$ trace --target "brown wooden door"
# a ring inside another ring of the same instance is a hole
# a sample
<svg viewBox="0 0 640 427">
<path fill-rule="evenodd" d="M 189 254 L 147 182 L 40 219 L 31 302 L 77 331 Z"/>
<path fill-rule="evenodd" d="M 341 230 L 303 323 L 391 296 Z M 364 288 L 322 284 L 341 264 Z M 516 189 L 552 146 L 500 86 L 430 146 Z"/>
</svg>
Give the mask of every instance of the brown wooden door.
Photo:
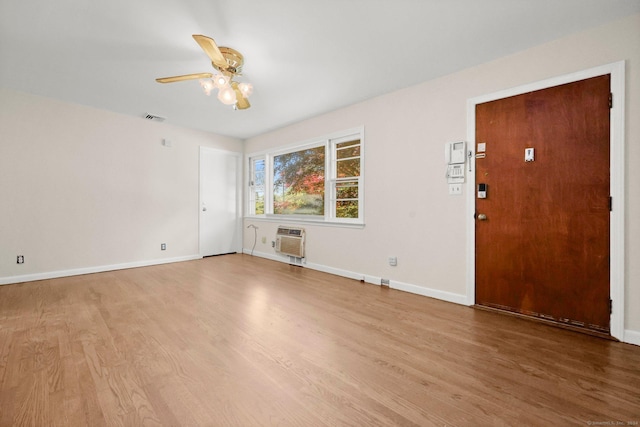
<svg viewBox="0 0 640 427">
<path fill-rule="evenodd" d="M 609 265 L 610 177 L 609 108 L 610 76 L 606 75 L 477 105 L 476 112 L 476 143 L 486 143 L 485 158 L 479 152 L 476 161 L 476 184 L 487 184 L 487 199 L 476 199 L 476 303 L 605 332 L 609 331 Z M 525 162 L 526 148 L 534 148 L 534 161 Z"/>
</svg>

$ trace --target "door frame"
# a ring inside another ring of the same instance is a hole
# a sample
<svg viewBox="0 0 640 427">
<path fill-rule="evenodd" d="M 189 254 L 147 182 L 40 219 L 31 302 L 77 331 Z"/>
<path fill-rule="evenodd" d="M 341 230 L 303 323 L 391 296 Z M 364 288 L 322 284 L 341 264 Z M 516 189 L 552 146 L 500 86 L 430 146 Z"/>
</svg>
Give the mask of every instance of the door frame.
<svg viewBox="0 0 640 427">
<path fill-rule="evenodd" d="M 198 169 L 198 246 L 199 256 L 203 258 L 202 247 L 202 217 L 201 213 L 202 205 L 202 170 L 200 169 L 201 159 L 203 151 L 215 152 L 234 157 L 236 164 L 236 235 L 239 236 L 234 249 L 237 253 L 242 253 L 242 190 L 241 192 L 243 175 L 242 160 L 242 153 L 238 152 L 204 146 L 199 146 Z"/>
<path fill-rule="evenodd" d="M 625 60 L 616 62 L 561 76 L 555 77 L 473 98 L 467 100 L 467 134 L 469 161 L 467 166 L 468 186 L 466 193 L 466 233 L 467 237 L 466 254 L 467 267 L 466 276 L 467 305 L 475 304 L 475 187 L 475 161 L 476 105 L 509 97 L 607 74 L 611 74 L 611 90 L 613 97 L 610 120 L 610 193 L 613 200 L 612 210 L 610 214 L 610 296 L 612 303 L 612 311 L 610 319 L 610 335 L 624 342 L 625 296 L 625 165 L 624 159 L 625 145 Z"/>
</svg>

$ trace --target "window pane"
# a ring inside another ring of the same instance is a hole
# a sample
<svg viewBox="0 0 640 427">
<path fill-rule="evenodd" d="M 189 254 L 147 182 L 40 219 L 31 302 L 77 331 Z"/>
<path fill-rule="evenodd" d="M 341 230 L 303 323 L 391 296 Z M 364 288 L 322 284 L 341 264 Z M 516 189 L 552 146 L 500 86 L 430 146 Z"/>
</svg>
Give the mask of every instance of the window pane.
<svg viewBox="0 0 640 427">
<path fill-rule="evenodd" d="M 261 215 L 265 213 L 265 195 L 264 191 L 260 192 L 256 191 L 255 196 L 255 204 L 254 213 L 257 215 Z"/>
<path fill-rule="evenodd" d="M 264 182 L 265 176 L 265 162 L 264 158 L 259 160 L 255 160 L 254 163 L 254 175 L 253 179 L 255 187 L 256 186 L 264 186 L 265 180 Z"/>
<path fill-rule="evenodd" d="M 361 144 L 360 143 L 360 139 L 356 139 L 354 140 L 343 142 L 337 143 L 336 146 L 338 149 L 352 146 Z"/>
<path fill-rule="evenodd" d="M 347 182 L 340 182 L 336 184 L 336 199 L 358 199 L 358 181 L 349 181 Z"/>
<path fill-rule="evenodd" d="M 360 155 L 360 145 L 355 145 L 357 146 L 352 146 L 342 149 L 338 148 L 336 154 L 338 159 L 348 158 L 353 157 L 359 157 Z"/>
<path fill-rule="evenodd" d="M 360 158 L 353 158 L 355 159 L 344 160 L 340 160 L 336 162 L 337 168 L 337 177 L 340 178 L 351 177 L 355 177 L 360 176 Z"/>
<path fill-rule="evenodd" d="M 265 214 L 265 159 L 255 159 L 252 163 L 252 190 L 253 214 L 260 215 Z"/>
<path fill-rule="evenodd" d="M 347 201 L 337 201 L 336 208 L 336 218 L 358 218 L 358 200 L 349 200 Z"/>
<path fill-rule="evenodd" d="M 325 146 L 321 146 L 285 154 L 274 156 L 274 185 L 273 190 L 274 214 L 320 215 L 324 215 L 324 184 Z"/>
</svg>

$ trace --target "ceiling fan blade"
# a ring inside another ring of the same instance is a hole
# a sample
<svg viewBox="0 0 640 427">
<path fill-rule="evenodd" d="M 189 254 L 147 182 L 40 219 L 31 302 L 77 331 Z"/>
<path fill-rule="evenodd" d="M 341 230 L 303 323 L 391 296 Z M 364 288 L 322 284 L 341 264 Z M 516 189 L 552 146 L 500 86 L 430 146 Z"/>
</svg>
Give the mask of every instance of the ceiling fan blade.
<svg viewBox="0 0 640 427">
<path fill-rule="evenodd" d="M 160 83 L 169 83 L 182 81 L 207 78 L 210 78 L 214 75 L 211 73 L 195 73 L 197 74 L 192 74 L 176 76 L 160 78 L 157 78 L 156 81 Z"/>
<path fill-rule="evenodd" d="M 194 35 L 192 36 L 204 51 L 211 60 L 213 64 L 220 68 L 225 69 L 228 67 L 227 61 L 226 60 L 219 48 L 213 39 L 209 37 L 202 35 Z"/>
<path fill-rule="evenodd" d="M 251 106 L 247 98 L 243 95 L 238 86 L 237 82 L 233 81 L 231 84 L 236 94 L 236 108 L 241 110 L 243 109 L 247 109 Z"/>
<path fill-rule="evenodd" d="M 247 109 L 251 106 L 248 100 L 245 98 L 241 96 L 239 97 L 237 97 L 236 107 L 240 110 Z"/>
</svg>

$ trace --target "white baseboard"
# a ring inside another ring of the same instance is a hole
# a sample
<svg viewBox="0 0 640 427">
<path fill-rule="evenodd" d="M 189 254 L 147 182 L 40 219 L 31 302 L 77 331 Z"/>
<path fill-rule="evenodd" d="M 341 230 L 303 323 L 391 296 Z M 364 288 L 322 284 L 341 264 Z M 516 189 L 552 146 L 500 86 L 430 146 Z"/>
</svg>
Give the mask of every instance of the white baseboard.
<svg viewBox="0 0 640 427">
<path fill-rule="evenodd" d="M 87 274 L 141 267 L 193 260 L 203 258 L 199 255 L 193 255 L 189 256 L 141 261 L 126 263 L 89 267 L 75 269 L 54 271 L 15 276 L 0 277 L 0 285 L 10 284 L 50 279 Z"/>
<path fill-rule="evenodd" d="M 393 289 L 401 290 L 407 292 L 441 300 L 462 305 L 467 305 L 467 297 L 464 295 L 438 290 L 410 284 L 390 280 L 389 287 Z"/>
<path fill-rule="evenodd" d="M 250 255 L 268 259 L 275 261 L 286 263 L 289 263 L 287 258 L 275 255 L 276 254 L 271 254 L 257 251 L 253 251 L 251 254 L 251 250 L 245 249 L 243 249 L 242 253 L 248 255 Z"/>
<path fill-rule="evenodd" d="M 640 331 L 630 330 L 626 329 L 624 332 L 623 342 L 640 346 Z"/>
<path fill-rule="evenodd" d="M 364 281 L 367 283 L 375 285 L 381 286 L 382 280 L 382 278 L 381 277 L 365 275 L 364 277 Z"/>
<path fill-rule="evenodd" d="M 331 274 L 348 278 L 361 281 L 365 281 L 365 276 L 362 274 L 346 270 L 338 269 L 318 264 L 310 263 L 306 263 L 304 266 L 311 269 Z"/>
<path fill-rule="evenodd" d="M 347 270 L 339 269 L 319 264 L 311 263 L 307 262 L 304 260 L 301 266 L 311 269 L 331 274 L 356 280 L 364 281 L 368 283 L 380 285 L 380 278 L 376 278 L 372 276 L 367 276 L 360 273 L 354 272 Z M 289 257 L 280 255 L 254 251 L 252 256 L 255 256 L 289 264 Z M 243 248 L 243 253 L 246 254 L 251 255 L 251 251 Z"/>
<path fill-rule="evenodd" d="M 411 284 L 390 280 L 390 288 L 454 303 L 463 305 L 467 305 L 467 296 L 429 288 L 427 288 Z M 303 263 L 304 267 L 340 276 L 363 281 L 370 284 L 381 285 L 381 278 L 364 274 L 313 263 Z M 253 255 L 281 262 L 288 263 L 288 258 L 276 255 L 259 252 L 254 252 Z M 245 248 L 242 253 L 251 254 Z"/>
</svg>

